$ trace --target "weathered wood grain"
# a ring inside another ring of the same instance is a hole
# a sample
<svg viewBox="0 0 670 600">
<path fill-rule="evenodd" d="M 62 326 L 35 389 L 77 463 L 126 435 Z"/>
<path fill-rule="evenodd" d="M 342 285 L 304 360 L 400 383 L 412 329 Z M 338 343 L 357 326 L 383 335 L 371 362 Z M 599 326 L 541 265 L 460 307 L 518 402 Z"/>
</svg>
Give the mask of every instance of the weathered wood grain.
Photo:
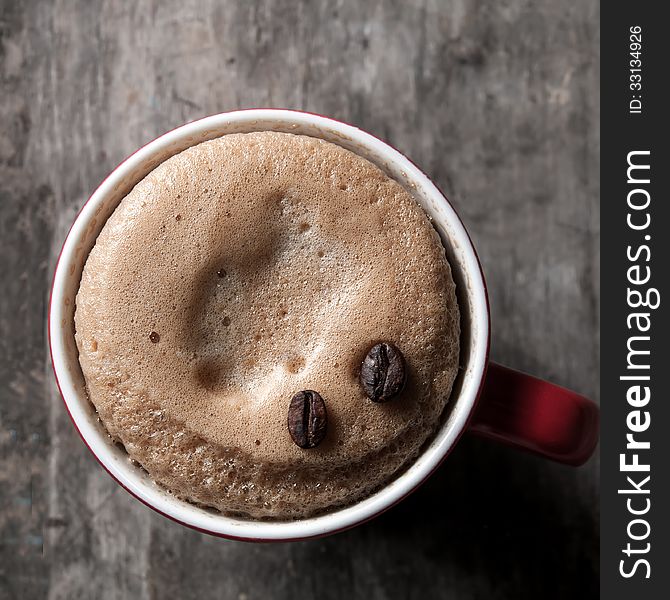
<svg viewBox="0 0 670 600">
<path fill-rule="evenodd" d="M 184 121 L 237 107 L 274 106 L 305 109 L 347 120 L 387 140 L 420 164 L 449 196 L 471 232 L 488 277 L 493 315 L 493 359 L 542 375 L 597 398 L 599 361 L 599 189 L 598 2 L 466 1 L 296 1 L 98 0 L 22 1 L 0 0 L 0 226 L 3 285 L 0 303 L 0 598 L 104 599 L 131 598 L 408 598 L 499 599 L 594 597 L 598 584 L 598 458 L 577 471 L 466 437 L 435 477 L 417 493 L 375 521 L 327 540 L 260 547 L 205 537 L 157 516 L 117 487 L 88 453 L 69 422 L 50 373 L 44 322 L 48 286 L 57 253 L 75 212 L 104 176 L 133 149 Z"/>
</svg>

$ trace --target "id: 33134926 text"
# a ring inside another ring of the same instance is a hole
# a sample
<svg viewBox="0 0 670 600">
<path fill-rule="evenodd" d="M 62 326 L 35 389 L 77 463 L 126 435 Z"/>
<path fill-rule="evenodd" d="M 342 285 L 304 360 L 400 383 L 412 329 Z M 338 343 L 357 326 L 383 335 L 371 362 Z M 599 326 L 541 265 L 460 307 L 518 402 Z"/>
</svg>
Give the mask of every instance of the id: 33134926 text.
<svg viewBox="0 0 670 600">
<path fill-rule="evenodd" d="M 642 114 L 642 28 L 639 26 L 631 26 L 629 30 L 629 53 L 630 57 L 629 64 L 629 88 L 631 92 L 631 98 L 629 102 L 629 114 Z"/>
</svg>

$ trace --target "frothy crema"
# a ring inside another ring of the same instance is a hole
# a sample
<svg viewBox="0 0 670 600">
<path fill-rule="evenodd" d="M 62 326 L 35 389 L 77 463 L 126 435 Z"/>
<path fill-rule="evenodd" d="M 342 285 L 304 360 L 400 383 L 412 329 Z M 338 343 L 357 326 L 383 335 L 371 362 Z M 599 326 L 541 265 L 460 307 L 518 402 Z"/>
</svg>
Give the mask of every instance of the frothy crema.
<svg viewBox="0 0 670 600">
<path fill-rule="evenodd" d="M 389 481 L 415 457 L 436 428 L 449 397 L 458 366 L 459 316 L 454 284 L 442 244 L 427 217 L 406 190 L 365 159 L 334 144 L 306 136 L 263 132 L 228 135 L 190 148 L 159 165 L 125 197 L 103 228 L 86 262 L 76 302 L 76 339 L 89 396 L 107 430 L 155 480 L 183 499 L 252 518 L 290 519 L 308 516 L 361 499 Z M 404 354 L 408 372 L 408 384 L 400 396 L 383 405 L 369 401 L 359 383 L 360 364 L 371 346 L 380 341 L 392 341 Z M 306 450 L 295 446 L 287 429 L 287 409 L 292 395 L 303 389 L 317 390 L 328 407 L 328 431 L 320 446 Z"/>
</svg>

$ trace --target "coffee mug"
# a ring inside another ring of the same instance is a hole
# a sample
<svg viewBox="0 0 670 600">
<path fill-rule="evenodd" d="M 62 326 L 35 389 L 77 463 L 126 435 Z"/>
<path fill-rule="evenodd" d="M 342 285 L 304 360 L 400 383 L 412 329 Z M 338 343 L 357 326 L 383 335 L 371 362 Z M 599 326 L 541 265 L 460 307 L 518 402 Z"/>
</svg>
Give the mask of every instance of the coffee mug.
<svg viewBox="0 0 670 600">
<path fill-rule="evenodd" d="M 79 212 L 67 236 L 57 262 L 50 299 L 48 331 L 52 362 L 58 387 L 75 427 L 95 457 L 117 482 L 143 503 L 165 516 L 200 531 L 224 537 L 252 541 L 288 541 L 326 535 L 355 526 L 387 510 L 419 486 L 439 466 L 466 430 L 510 444 L 567 464 L 580 465 L 591 455 L 597 443 L 599 414 L 596 404 L 574 392 L 489 362 L 490 319 L 485 281 L 475 249 L 459 217 L 440 190 L 408 159 L 392 147 L 360 129 L 329 118 L 303 112 L 273 109 L 252 109 L 215 115 L 184 125 L 147 144 L 120 164 L 102 183 Z M 307 135 L 333 142 L 370 160 L 396 181 L 400 182 L 426 211 L 443 241 L 456 283 L 461 319 L 460 370 L 439 429 L 417 459 L 385 487 L 359 502 L 316 517 L 286 522 L 253 521 L 230 517 L 176 498 L 158 485 L 114 443 L 101 424 L 92 403 L 88 400 L 74 336 L 74 314 L 76 297 L 84 264 L 103 225 L 125 195 L 161 162 L 191 146 L 229 133 L 273 131 Z"/>
</svg>

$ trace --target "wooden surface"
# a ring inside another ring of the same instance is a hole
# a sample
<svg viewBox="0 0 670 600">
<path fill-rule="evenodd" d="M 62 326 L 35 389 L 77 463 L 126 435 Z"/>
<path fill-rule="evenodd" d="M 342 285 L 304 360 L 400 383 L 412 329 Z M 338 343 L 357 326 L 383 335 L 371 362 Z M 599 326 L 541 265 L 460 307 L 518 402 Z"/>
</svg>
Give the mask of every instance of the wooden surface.
<svg viewBox="0 0 670 600">
<path fill-rule="evenodd" d="M 121 490 L 97 464 L 74 431 L 54 386 L 45 339 L 45 309 L 54 262 L 73 216 L 105 175 L 130 152 L 168 129 L 194 118 L 240 107 L 269 106 L 300 108 L 337 117 L 362 127 L 387 140 L 420 164 L 453 201 L 475 241 L 488 279 L 493 321 L 492 358 L 551 379 L 597 399 L 599 372 L 599 187 L 598 2 L 510 0 L 322 1 L 22 1 L 0 0 L 0 229 L 3 290 L 0 299 L 0 598 L 106 599 L 211 598 L 519 599 L 595 597 L 598 571 L 598 458 L 576 471 L 467 436 L 428 484 L 389 513 L 358 529 L 316 542 L 273 545 L 234 543 L 201 535 L 156 515 Z"/>
</svg>

